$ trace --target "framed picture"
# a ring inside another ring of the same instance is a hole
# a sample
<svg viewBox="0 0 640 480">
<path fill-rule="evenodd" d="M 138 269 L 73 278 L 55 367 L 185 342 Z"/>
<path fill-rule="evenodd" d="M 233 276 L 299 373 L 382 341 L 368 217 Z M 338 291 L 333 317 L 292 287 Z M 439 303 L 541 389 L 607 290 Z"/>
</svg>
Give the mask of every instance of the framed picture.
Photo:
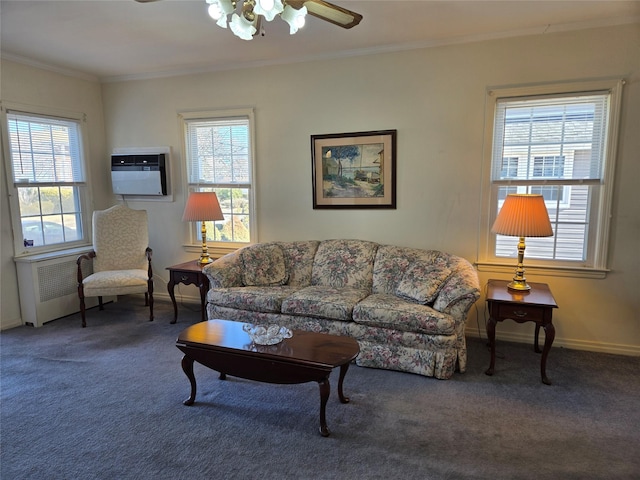
<svg viewBox="0 0 640 480">
<path fill-rule="evenodd" d="M 313 198 L 313 209 L 368 209 L 375 208 L 396 209 L 396 130 L 377 131 L 337 134 L 311 135 Z"/>
</svg>

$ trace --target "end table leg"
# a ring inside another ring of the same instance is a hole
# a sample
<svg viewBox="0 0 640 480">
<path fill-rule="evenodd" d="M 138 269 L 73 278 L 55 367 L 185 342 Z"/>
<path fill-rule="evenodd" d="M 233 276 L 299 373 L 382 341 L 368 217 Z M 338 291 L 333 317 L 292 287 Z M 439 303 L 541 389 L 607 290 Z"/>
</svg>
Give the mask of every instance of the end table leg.
<svg viewBox="0 0 640 480">
<path fill-rule="evenodd" d="M 178 311 L 177 308 L 177 304 L 175 298 L 174 290 L 175 284 L 175 283 L 172 277 L 167 285 L 167 289 L 173 305 L 174 313 L 174 317 L 172 321 L 169 323 L 174 324 L 177 322 Z"/>
<path fill-rule="evenodd" d="M 543 326 L 545 333 L 545 341 L 542 354 L 541 363 L 541 372 L 542 382 L 547 385 L 551 385 L 551 382 L 548 378 L 546 374 L 546 363 L 548 354 L 550 350 L 555 337 L 555 328 L 551 322 Z"/>
<path fill-rule="evenodd" d="M 326 405 L 329 397 L 330 391 L 330 387 L 328 375 L 326 378 L 318 382 L 319 383 L 320 391 L 321 402 L 320 409 L 320 432 L 323 437 L 326 437 L 330 435 L 330 432 L 327 426 L 326 417 Z"/>
<path fill-rule="evenodd" d="M 539 347 L 539 338 L 540 324 L 536 323 L 535 329 L 534 346 L 534 351 L 537 353 L 541 353 L 541 351 Z"/>
<path fill-rule="evenodd" d="M 489 368 L 485 372 L 485 374 L 490 376 L 494 374 L 495 360 L 495 331 L 496 321 L 490 316 L 486 329 L 489 342 L 490 350 L 490 364 Z"/>
<path fill-rule="evenodd" d="M 195 361 L 186 355 L 184 355 L 181 362 L 183 370 L 190 382 L 191 390 L 189 398 L 184 401 L 183 404 L 188 406 L 192 405 L 195 401 L 196 393 L 196 382 L 193 367 Z"/>
</svg>

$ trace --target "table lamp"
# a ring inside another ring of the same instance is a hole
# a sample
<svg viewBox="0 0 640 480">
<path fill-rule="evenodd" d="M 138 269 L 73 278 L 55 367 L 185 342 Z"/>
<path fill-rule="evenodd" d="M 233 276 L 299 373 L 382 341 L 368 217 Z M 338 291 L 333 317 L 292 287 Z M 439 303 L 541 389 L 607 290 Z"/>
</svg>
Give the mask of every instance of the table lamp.
<svg viewBox="0 0 640 480">
<path fill-rule="evenodd" d="M 203 265 L 213 262 L 208 253 L 206 237 L 206 227 L 205 222 L 210 221 L 225 220 L 218 201 L 217 196 L 214 192 L 192 192 L 188 198 L 183 215 L 182 220 L 192 222 L 201 222 L 202 246 L 202 252 L 199 262 Z"/>
<path fill-rule="evenodd" d="M 498 215 L 492 227 L 492 232 L 502 235 L 519 237 L 518 250 L 518 263 L 513 281 L 507 285 L 509 289 L 517 291 L 527 291 L 532 288 L 525 282 L 523 261 L 525 248 L 525 237 L 545 237 L 554 236 L 543 196 L 538 194 L 508 194 Z"/>
</svg>

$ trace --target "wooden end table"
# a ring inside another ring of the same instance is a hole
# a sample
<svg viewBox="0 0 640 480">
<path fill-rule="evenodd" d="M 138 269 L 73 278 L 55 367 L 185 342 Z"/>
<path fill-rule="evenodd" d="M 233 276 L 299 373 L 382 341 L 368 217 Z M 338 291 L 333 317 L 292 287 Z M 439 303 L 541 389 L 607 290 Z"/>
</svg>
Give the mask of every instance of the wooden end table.
<svg viewBox="0 0 640 480">
<path fill-rule="evenodd" d="M 199 288 L 201 304 L 201 321 L 206 321 L 206 310 L 205 308 L 207 291 L 209 290 L 209 281 L 206 275 L 202 271 L 203 265 L 199 264 L 199 260 L 195 260 L 167 267 L 170 273 L 170 279 L 167 285 L 168 292 L 172 301 L 174 310 L 174 319 L 169 323 L 174 324 L 177 322 L 178 311 L 174 293 L 174 288 L 176 284 L 181 283 L 187 285 L 191 284 L 195 285 Z"/>
<path fill-rule="evenodd" d="M 243 329 L 244 323 L 226 320 L 211 320 L 192 325 L 180 333 L 176 345 L 184 354 L 181 367 L 191 383 L 190 397 L 182 403 L 186 405 L 194 405 L 196 394 L 196 383 L 193 366 L 195 361 L 220 373 L 219 379 L 225 380 L 227 375 L 262 382 L 278 384 L 296 384 L 316 381 L 320 388 L 320 434 L 325 437 L 330 435 L 326 420 L 326 406 L 330 391 L 329 376 L 333 369 L 339 367 L 338 394 L 341 403 L 348 403 L 350 399 L 343 394 L 343 384 L 350 362 L 354 360 L 359 352 L 359 346 L 356 340 L 350 337 L 297 330 L 293 330 L 293 336 L 275 345 L 255 345 L 249 336 Z"/>
<path fill-rule="evenodd" d="M 535 322 L 535 333 L 534 348 L 535 352 L 540 353 L 538 339 L 540 327 L 544 328 L 545 334 L 545 340 L 541 360 L 541 377 L 544 384 L 550 385 L 551 383 L 546 374 L 546 361 L 555 336 L 555 328 L 552 323 L 552 314 L 557 305 L 548 285 L 543 283 L 529 283 L 531 290 L 523 292 L 514 291 L 507 288 L 508 281 L 496 280 L 489 280 L 486 297 L 489 313 L 489 320 L 486 327 L 491 353 L 490 365 L 485 374 L 490 375 L 494 374 L 496 345 L 495 338 L 495 331 L 496 323 L 508 319 L 521 323 L 530 321 Z"/>
</svg>

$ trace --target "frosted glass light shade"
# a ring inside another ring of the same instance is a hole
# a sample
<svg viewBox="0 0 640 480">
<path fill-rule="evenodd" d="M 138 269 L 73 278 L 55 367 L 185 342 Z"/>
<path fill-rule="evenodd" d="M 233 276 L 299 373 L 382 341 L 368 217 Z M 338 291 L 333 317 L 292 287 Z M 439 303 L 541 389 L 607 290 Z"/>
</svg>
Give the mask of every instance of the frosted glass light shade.
<svg viewBox="0 0 640 480">
<path fill-rule="evenodd" d="M 234 7 L 231 0 L 206 0 L 210 5 L 208 8 L 208 13 L 210 17 L 216 20 L 217 25 L 223 28 L 227 28 L 227 17 L 229 14 L 234 12 Z"/>
<path fill-rule="evenodd" d="M 253 36 L 257 31 L 253 23 L 248 21 L 243 17 L 235 13 L 232 15 L 232 19 L 229 24 L 230 28 L 235 35 L 244 40 L 252 40 Z"/>
<path fill-rule="evenodd" d="M 275 17 L 279 13 L 283 12 L 284 8 L 283 4 L 281 0 L 258 0 L 254 8 L 254 13 L 258 15 L 262 15 L 267 21 L 272 21 Z"/>
<path fill-rule="evenodd" d="M 307 14 L 307 8 L 304 6 L 297 10 L 289 5 L 287 5 L 281 15 L 281 18 L 289 24 L 290 28 L 290 34 L 292 35 L 296 33 L 298 29 L 304 26 L 306 14 Z"/>
</svg>

